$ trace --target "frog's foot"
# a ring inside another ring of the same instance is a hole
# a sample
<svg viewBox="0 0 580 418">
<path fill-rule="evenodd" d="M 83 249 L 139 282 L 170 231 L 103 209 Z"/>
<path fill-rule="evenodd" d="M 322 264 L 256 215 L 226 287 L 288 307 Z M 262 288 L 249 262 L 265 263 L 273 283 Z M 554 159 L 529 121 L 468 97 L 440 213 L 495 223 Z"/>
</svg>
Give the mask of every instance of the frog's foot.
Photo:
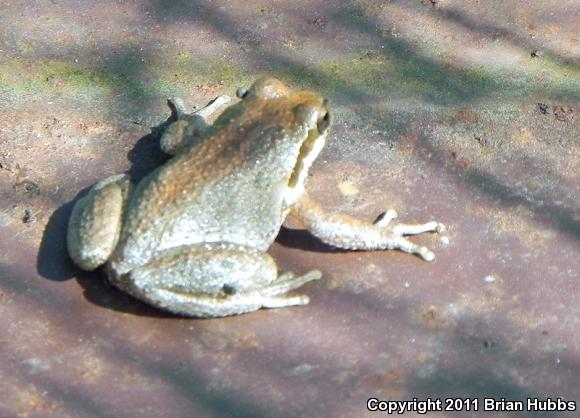
<svg viewBox="0 0 580 418">
<path fill-rule="evenodd" d="M 234 288 L 226 288 L 226 295 L 220 298 L 186 294 L 162 289 L 156 289 L 154 297 L 156 306 L 172 306 L 171 311 L 181 314 L 202 317 L 215 317 L 239 314 L 255 311 L 262 308 L 281 308 L 309 304 L 310 298 L 306 295 L 286 295 L 286 293 L 310 281 L 319 279 L 322 274 L 318 271 L 312 271 L 298 278 L 292 273 L 286 273 L 282 275 L 273 283 L 255 291 L 237 294 Z"/>
<path fill-rule="evenodd" d="M 188 114 L 186 106 L 182 98 L 178 97 L 167 98 L 167 103 L 172 113 L 172 119 L 177 120 L 181 119 Z"/>
<path fill-rule="evenodd" d="M 257 300 L 261 300 L 261 306 L 265 308 L 276 308 L 309 304 L 310 298 L 306 295 L 286 295 L 286 293 L 297 288 L 310 281 L 321 279 L 321 271 L 313 270 L 302 276 L 297 276 L 292 272 L 287 272 L 281 275 L 273 282 L 255 291 L 253 297 L 257 298 Z"/>
<path fill-rule="evenodd" d="M 389 210 L 378 220 L 372 224 L 344 215 L 326 213 L 314 202 L 304 195 L 294 207 L 294 214 L 308 227 L 309 231 L 326 243 L 341 248 L 359 250 L 398 249 L 405 252 L 416 254 L 428 261 L 434 260 L 434 254 L 426 247 L 415 244 L 404 236 L 415 235 L 427 232 L 441 232 L 445 230 L 445 226 L 439 222 L 433 221 L 422 224 L 395 224 L 391 222 L 398 216 L 394 210 Z"/>
<path fill-rule="evenodd" d="M 122 174 L 107 178 L 94 185 L 87 195 L 77 201 L 72 211 L 69 221 L 67 233 L 67 244 L 69 255 L 76 265 L 85 270 L 93 270 L 105 263 L 116 246 L 120 233 L 125 205 L 131 192 L 132 185 L 127 175 Z"/>
<path fill-rule="evenodd" d="M 208 117 L 224 105 L 232 101 L 228 95 L 218 96 L 205 107 L 192 113 L 188 113 L 182 99 L 177 97 L 168 99 L 168 104 L 172 112 L 172 118 L 176 120 L 166 128 L 160 140 L 160 146 L 163 151 L 170 155 L 175 155 L 187 147 L 194 144 L 208 129 Z"/>
<path fill-rule="evenodd" d="M 392 209 L 388 211 L 373 224 L 382 230 L 383 239 L 386 239 L 386 249 L 399 249 L 405 252 L 417 254 L 427 261 L 433 261 L 435 257 L 434 253 L 424 246 L 420 246 L 408 240 L 403 236 L 410 235 L 416 235 L 427 232 L 444 232 L 446 229 L 444 225 L 436 221 L 432 221 L 421 224 L 393 224 L 392 220 L 398 217 L 398 213 Z"/>
<path fill-rule="evenodd" d="M 227 95 L 220 95 L 203 108 L 195 112 L 195 115 L 201 116 L 208 123 L 208 118 L 220 108 L 231 101 L 231 97 Z"/>
<path fill-rule="evenodd" d="M 291 273 L 285 273 L 277 277 L 276 266 L 273 260 L 269 255 L 244 246 L 226 243 L 204 243 L 170 250 L 147 265 L 134 269 L 128 274 L 112 282 L 140 299 L 156 307 L 186 316 L 207 317 L 217 317 L 245 313 L 264 308 L 272 308 L 306 304 L 309 300 L 307 296 L 302 295 L 294 296 L 285 294 L 309 281 L 320 278 L 320 272 L 314 271 L 298 277 Z"/>
<path fill-rule="evenodd" d="M 192 112 L 188 112 L 184 102 L 180 97 L 168 98 L 168 105 L 172 112 L 172 116 L 175 120 L 186 119 L 193 115 L 198 115 L 206 122 L 209 117 L 221 107 L 231 101 L 231 97 L 227 95 L 221 95 L 212 100 L 204 107 Z"/>
<path fill-rule="evenodd" d="M 281 275 L 273 282 L 256 291 L 263 296 L 280 296 L 303 285 L 304 284 L 311 281 L 320 279 L 322 275 L 320 271 L 316 270 L 313 270 L 302 276 L 297 276 L 292 272 L 286 272 Z M 302 296 L 307 301 L 304 303 L 308 303 L 308 296 Z"/>
<path fill-rule="evenodd" d="M 241 294 L 231 295 L 221 298 L 212 297 L 205 295 L 195 295 L 187 294 L 165 289 L 154 289 L 149 294 L 149 303 L 160 308 L 180 315 L 204 318 L 221 317 L 246 313 L 255 311 L 264 308 L 278 308 L 302 305 L 309 303 L 309 299 L 306 295 L 290 296 L 269 296 L 267 297 L 256 294 Z"/>
</svg>

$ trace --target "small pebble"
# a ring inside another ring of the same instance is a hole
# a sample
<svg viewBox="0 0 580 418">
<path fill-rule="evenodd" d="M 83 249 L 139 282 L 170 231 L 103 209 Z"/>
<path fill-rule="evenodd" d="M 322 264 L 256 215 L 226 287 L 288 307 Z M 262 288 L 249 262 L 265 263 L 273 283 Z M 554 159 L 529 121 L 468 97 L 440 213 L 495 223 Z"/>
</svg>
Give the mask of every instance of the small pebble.
<svg viewBox="0 0 580 418">
<path fill-rule="evenodd" d="M 31 210 L 27 209 L 26 208 L 22 221 L 27 224 L 32 223 L 34 223 L 36 220 L 36 216 Z"/>
<path fill-rule="evenodd" d="M 496 281 L 496 278 L 494 276 L 490 275 L 489 275 L 485 277 L 484 280 L 485 283 L 492 283 Z"/>
</svg>

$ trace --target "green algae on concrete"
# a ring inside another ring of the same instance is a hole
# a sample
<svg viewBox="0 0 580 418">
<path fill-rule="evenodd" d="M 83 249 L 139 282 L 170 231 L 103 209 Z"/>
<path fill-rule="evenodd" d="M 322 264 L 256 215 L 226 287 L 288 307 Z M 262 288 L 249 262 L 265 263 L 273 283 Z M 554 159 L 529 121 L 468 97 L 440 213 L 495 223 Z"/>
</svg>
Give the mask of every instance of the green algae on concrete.
<svg viewBox="0 0 580 418">
<path fill-rule="evenodd" d="M 126 52 L 118 55 L 111 65 L 99 67 L 86 66 L 80 63 L 54 60 L 32 61 L 21 59 L 12 59 L 0 64 L 0 92 L 18 94 L 43 94 L 51 95 L 55 93 L 66 94 L 75 94 L 81 91 L 84 95 L 97 96 L 118 93 L 126 94 L 133 99 L 145 99 L 152 96 L 178 94 L 196 85 L 207 83 L 237 86 L 251 79 L 251 77 L 242 73 L 237 65 L 221 60 L 214 60 L 207 62 L 194 60 L 190 54 L 182 53 L 175 55 L 172 60 L 164 61 L 163 65 L 143 59 L 135 54 Z"/>
<path fill-rule="evenodd" d="M 47 94 L 75 94 L 82 90 L 84 97 L 121 94 L 136 102 L 156 96 L 183 95 L 195 85 L 222 85 L 224 90 L 231 90 L 242 85 L 248 85 L 259 76 L 272 75 L 298 86 L 320 90 L 337 95 L 346 94 L 363 98 L 375 95 L 404 98 L 419 98 L 433 104 L 450 104 L 458 102 L 515 98 L 528 94 L 533 94 L 560 100 L 577 99 L 580 91 L 580 69 L 560 63 L 546 56 L 531 58 L 529 63 L 510 72 L 504 69 L 447 64 L 411 53 L 406 57 L 398 48 L 395 54 L 380 48 L 367 48 L 343 58 L 302 65 L 278 65 L 269 72 L 251 73 L 243 69 L 243 65 L 223 59 L 197 57 L 188 51 L 147 55 L 134 45 L 127 48 L 114 51 L 104 65 L 96 67 L 74 62 L 53 60 L 37 61 L 15 58 L 0 64 L 0 92 Z"/>
<path fill-rule="evenodd" d="M 469 101 L 510 99 L 532 94 L 544 95 L 549 98 L 567 100 L 577 99 L 580 91 L 580 70 L 562 65 L 553 60 L 546 58 L 545 62 L 535 63 L 509 71 L 502 69 L 450 64 L 443 64 L 434 60 L 410 55 L 408 58 L 394 57 L 381 50 L 365 49 L 358 54 L 349 56 L 343 59 L 319 62 L 311 66 L 292 69 L 282 68 L 275 74 L 282 79 L 295 84 L 312 88 L 323 88 L 336 94 L 347 93 L 368 97 L 376 95 L 406 98 L 420 98 L 435 104 L 450 104 Z"/>
<path fill-rule="evenodd" d="M 27 93 L 39 93 L 46 92 L 52 94 L 55 90 L 64 92 L 82 89 L 98 91 L 107 90 L 111 83 L 111 77 L 105 72 L 99 69 L 87 68 L 75 63 L 51 60 L 43 61 L 30 61 L 19 59 L 12 59 L 0 65 L 0 87 L 2 91 L 9 91 Z"/>
</svg>

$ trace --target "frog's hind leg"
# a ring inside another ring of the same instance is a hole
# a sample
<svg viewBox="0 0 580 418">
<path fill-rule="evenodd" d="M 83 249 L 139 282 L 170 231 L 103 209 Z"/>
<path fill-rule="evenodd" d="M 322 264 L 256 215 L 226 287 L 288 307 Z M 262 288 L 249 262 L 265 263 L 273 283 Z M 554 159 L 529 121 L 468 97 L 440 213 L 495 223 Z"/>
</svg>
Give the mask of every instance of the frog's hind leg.
<svg viewBox="0 0 580 418">
<path fill-rule="evenodd" d="M 149 264 L 133 270 L 126 276 L 114 281 L 115 284 L 140 299 L 156 307 L 186 316 L 207 317 L 225 316 L 254 311 L 263 308 L 272 308 L 306 304 L 310 300 L 304 295 L 287 295 L 285 294 L 309 281 L 320 278 L 320 272 L 314 271 L 298 277 L 291 273 L 284 273 L 278 277 L 276 263 L 269 255 L 241 245 L 222 243 L 206 243 L 170 250 Z"/>
<path fill-rule="evenodd" d="M 309 303 L 309 297 L 305 295 L 266 296 L 258 292 L 243 293 L 219 297 L 204 295 L 199 295 L 187 294 L 165 289 L 155 289 L 150 291 L 148 297 L 145 301 L 157 307 L 177 314 L 202 318 L 221 317 L 246 313 L 255 311 L 264 308 L 278 308 L 303 305 Z"/>
<path fill-rule="evenodd" d="M 132 185 L 127 175 L 122 174 L 107 178 L 94 185 L 87 195 L 78 200 L 73 208 L 69 221 L 67 233 L 67 244 L 69 255 L 76 265 L 85 270 L 91 271 L 105 263 L 113 251 L 118 241 L 122 224 L 122 219 L 126 204 L 132 189 Z"/>
<path fill-rule="evenodd" d="M 176 120 L 165 129 L 160 140 L 160 146 L 163 151 L 170 155 L 175 155 L 188 146 L 194 144 L 196 140 L 203 136 L 208 127 L 208 117 L 217 111 L 222 106 L 230 102 L 231 98 L 225 94 L 216 98 L 203 108 L 192 113 L 188 113 L 182 99 L 177 97 L 168 99 L 168 104 L 172 112 L 172 117 Z"/>
</svg>

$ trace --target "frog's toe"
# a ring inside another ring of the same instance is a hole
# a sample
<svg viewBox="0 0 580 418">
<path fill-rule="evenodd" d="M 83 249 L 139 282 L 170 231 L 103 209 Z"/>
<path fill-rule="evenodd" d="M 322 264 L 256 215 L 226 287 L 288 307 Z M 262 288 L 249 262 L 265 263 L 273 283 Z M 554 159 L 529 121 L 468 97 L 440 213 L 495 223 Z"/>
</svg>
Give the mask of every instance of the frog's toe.
<svg viewBox="0 0 580 418">
<path fill-rule="evenodd" d="M 320 279 L 322 275 L 320 271 L 316 270 L 313 270 L 301 276 L 295 276 L 295 274 L 291 272 L 286 272 L 279 276 L 276 280 L 260 289 L 256 292 L 263 296 L 277 296 L 282 295 L 301 286 L 307 282 Z"/>
<path fill-rule="evenodd" d="M 389 243 L 389 249 L 398 249 L 404 252 L 418 255 L 422 258 L 427 261 L 434 261 L 435 257 L 434 253 L 424 246 L 417 245 L 406 238 L 398 236 L 391 239 Z"/>
<path fill-rule="evenodd" d="M 174 98 L 169 98 L 167 99 L 167 103 L 171 110 L 172 114 L 172 118 L 175 120 L 181 119 L 187 112 L 185 104 L 183 100 L 179 97 L 172 97 Z"/>
<path fill-rule="evenodd" d="M 426 232 L 442 232 L 446 230 L 445 226 L 443 224 L 436 221 L 431 221 L 426 223 L 420 224 L 398 224 L 392 227 L 393 232 L 398 235 L 415 235 L 420 234 Z"/>
<path fill-rule="evenodd" d="M 426 247 L 422 246 L 424 247 L 420 247 L 418 252 L 416 253 L 419 255 L 425 260 L 428 261 L 433 261 L 435 258 L 435 254 Z"/>
<path fill-rule="evenodd" d="M 293 296 L 275 296 L 269 297 L 264 299 L 262 303 L 262 307 L 267 308 L 277 308 L 293 306 L 304 305 L 308 304 L 310 300 L 309 296 L 303 295 L 297 295 Z"/>
<path fill-rule="evenodd" d="M 398 217 L 398 213 L 393 209 L 390 209 L 384 213 L 376 220 L 374 224 L 379 227 L 384 228 L 388 226 L 392 220 Z"/>
</svg>

